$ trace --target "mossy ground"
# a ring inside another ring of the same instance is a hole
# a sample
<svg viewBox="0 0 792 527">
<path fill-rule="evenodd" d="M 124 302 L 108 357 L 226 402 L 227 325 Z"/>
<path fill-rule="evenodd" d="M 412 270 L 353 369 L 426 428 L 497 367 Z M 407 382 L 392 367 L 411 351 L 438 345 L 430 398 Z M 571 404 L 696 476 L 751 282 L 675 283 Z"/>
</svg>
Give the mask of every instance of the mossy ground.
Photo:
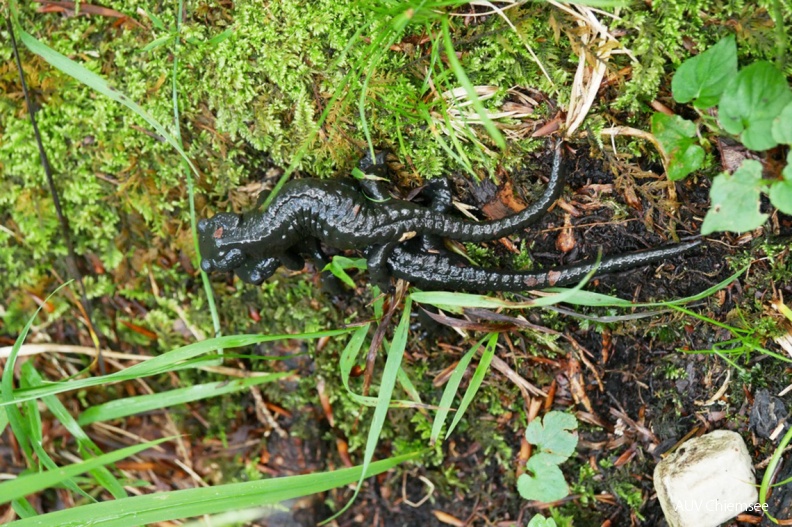
<svg viewBox="0 0 792 527">
<path fill-rule="evenodd" d="M 101 75 L 173 131 L 171 70 L 178 55 L 176 87 L 184 146 L 199 169 L 196 204 L 200 218 L 222 210 L 245 210 L 303 150 L 297 174 L 329 177 L 347 174 L 367 149 L 366 127 L 374 147 L 392 150 L 401 164 L 395 181 L 404 189 L 441 174 L 504 181 L 506 172 L 530 163 L 541 169 L 541 141 L 510 136 L 507 149 L 498 151 L 479 125 L 469 127 L 491 154 L 460 135 L 456 142 L 445 133 L 447 104 L 438 94 L 456 81 L 433 42 L 439 25 L 417 21 L 387 50 L 375 46 L 397 4 L 392 2 L 218 0 L 186 4 L 181 33 L 174 38 L 176 4 L 125 1 L 113 5 L 126 19 L 35 12 L 36 3 L 24 7 L 21 23 L 37 38 Z M 138 117 L 23 50 L 23 67 L 38 109 L 37 118 L 80 260 L 95 323 L 105 345 L 121 351 L 167 350 L 193 340 L 189 326 L 208 336 L 213 331 L 205 297 L 197 279 L 184 173 L 178 155 Z M 314 453 L 306 456 L 261 438 L 272 431 L 254 420 L 251 396 L 210 400 L 173 416 L 217 464 L 203 474 L 214 482 L 261 477 L 261 465 L 272 474 L 326 470 L 343 462 L 335 447 L 343 442 L 356 462 L 360 459 L 370 414 L 348 398 L 339 379 L 337 363 L 342 341 L 330 341 L 317 353 L 314 344 L 260 347 L 254 356 L 306 352 L 306 358 L 282 362 L 242 359 L 245 368 L 295 370 L 299 378 L 290 384 L 264 387 L 262 397 L 284 411 L 281 426 Z M 528 409 L 520 391 L 493 372 L 452 439 L 401 474 L 370 482 L 358 511 L 379 509 L 384 525 L 437 522 L 433 509 L 478 522 L 530 518 L 531 511 L 516 493 L 515 478 Z M 531 321 L 571 335 L 589 351 L 607 387 L 602 393 L 587 379 L 595 414 L 615 423 L 609 409 L 625 404 L 623 411 L 638 422 L 645 418 L 660 440 L 680 437 L 708 415 L 693 404 L 713 392 L 726 366 L 712 355 L 679 355 L 677 348 L 706 349 L 730 336 L 684 316 L 666 314 L 649 322 L 589 323 L 550 313 L 530 315 Z M 669 104 L 670 75 L 691 50 L 703 50 L 726 34 L 736 33 L 742 58 L 773 59 L 780 43 L 766 2 L 662 0 L 622 9 L 610 26 L 637 61 L 619 55 L 578 137 L 582 163 L 602 156 L 597 131 L 614 123 L 649 129 L 650 103 L 656 99 Z M 0 48 L 0 306 L 0 343 L 11 342 L 42 298 L 66 277 L 66 248 L 43 173 L 9 45 Z M 461 62 L 473 85 L 496 87 L 496 96 L 485 103 L 493 111 L 512 101 L 511 86 L 544 96 L 532 118 L 541 124 L 567 103 L 577 62 L 570 40 L 576 38 L 576 23 L 562 12 L 542 3 L 529 3 L 508 11 L 516 32 L 497 16 L 452 18 L 452 37 Z M 578 525 L 653 523 L 660 518 L 648 481 L 653 461 L 647 449 L 651 441 L 632 428 L 621 443 L 611 429 L 585 420 L 582 436 L 592 445 L 565 469 L 577 498 L 560 507 Z M 281 274 L 260 289 L 216 277 L 213 283 L 224 333 L 288 333 L 330 328 L 371 318 L 370 291 L 363 286 L 338 299 L 322 294 L 313 273 L 292 276 Z M 697 256 L 696 278 L 674 287 L 649 284 L 652 272 L 603 280 L 602 289 L 654 300 L 688 294 L 721 278 L 751 258 L 768 254 L 735 289 L 700 306 L 709 315 L 741 328 L 754 327 L 762 345 L 780 330 L 765 308 L 773 287 L 790 295 L 790 260 L 783 243 L 771 240 L 756 245 L 748 257 L 728 248 Z M 557 386 L 555 405 L 566 409 L 577 402 L 565 374 L 571 349 L 566 342 L 533 332 L 519 332 L 501 352 L 515 371 L 542 387 Z M 430 382 L 464 353 L 471 341 L 445 329 L 417 323 L 404 368 L 426 401 L 437 401 L 442 390 Z M 654 214 L 636 213 L 619 193 L 585 223 L 630 220 L 636 229 L 593 231 L 618 252 L 637 237 L 655 244 L 661 238 L 645 224 L 670 221 L 650 180 L 628 186 Z M 787 371 L 781 363 L 748 357 L 713 423 L 745 430 L 746 393 L 761 385 L 782 389 Z M 425 447 L 431 427 L 430 413 L 393 409 L 382 437 L 382 457 Z M 36 337 L 66 343 L 90 343 L 68 298 L 60 295 Z M 557 263 L 552 232 L 562 225 L 558 211 L 519 246 L 518 266 L 527 267 L 529 251 L 544 265 Z M 706 206 L 707 177 L 718 172 L 715 151 L 706 172 L 677 186 L 689 212 L 679 230 L 694 227 Z M 609 171 L 598 162 L 572 176 L 569 187 L 579 189 L 594 175 L 607 184 L 626 163 L 610 158 Z M 657 168 L 655 155 L 639 140 L 618 139 L 619 151 L 637 155 L 630 167 Z M 414 510 L 398 500 L 404 476 L 406 497 L 417 502 L 425 489 L 416 477 L 425 476 L 438 487 L 430 503 Z M 333 410 L 334 427 L 318 404 L 317 379 L 321 379 Z M 480 262 L 503 261 L 504 250 L 493 245 L 474 255 Z M 213 441 L 247 445 L 228 455 L 210 449 Z M 82 397 L 75 410 L 114 394 L 93 392 Z M 525 47 L 528 42 L 553 80 L 545 78 Z M 757 442 L 757 460 L 769 455 L 772 444 Z M 340 489 L 328 497 L 329 503 L 342 503 L 347 494 Z M 197 383 L 195 374 L 180 373 L 177 383 Z M 789 236 L 789 219 L 780 218 L 779 234 Z M 786 35 L 792 32 L 790 13 L 785 13 Z M 600 244 L 590 237 L 583 254 Z M 473 15 L 477 10 L 461 6 L 456 12 Z M 286 458 L 283 464 L 266 462 L 272 456 Z M 317 119 L 330 106 L 320 127 Z"/>
</svg>

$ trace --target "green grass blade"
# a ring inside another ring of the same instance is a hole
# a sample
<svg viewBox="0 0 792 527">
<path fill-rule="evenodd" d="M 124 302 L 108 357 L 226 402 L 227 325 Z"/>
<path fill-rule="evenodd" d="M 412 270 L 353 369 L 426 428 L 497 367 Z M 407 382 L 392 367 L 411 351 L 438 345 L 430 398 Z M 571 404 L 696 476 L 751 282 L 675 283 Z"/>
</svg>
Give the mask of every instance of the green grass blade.
<svg viewBox="0 0 792 527">
<path fill-rule="evenodd" d="M 14 396 L 13 380 L 16 361 L 19 351 L 27 336 L 34 321 L 43 307 L 49 301 L 51 297 L 59 292 L 61 288 L 65 287 L 72 282 L 67 282 L 57 288 L 54 292 L 50 294 L 29 319 L 13 345 L 0 379 L 0 408 L 4 407 L 6 420 L 11 424 L 11 430 L 29 461 L 33 460 L 33 452 L 31 446 L 30 435 L 21 413 L 14 403 L 18 401 Z"/>
<path fill-rule="evenodd" d="M 5 409 L 0 409 L 0 435 L 2 435 L 9 422 L 7 412 L 6 414 Z"/>
<path fill-rule="evenodd" d="M 187 155 L 182 146 L 180 137 L 178 140 L 155 118 L 139 105 L 123 93 L 111 86 L 106 79 L 56 51 L 34 37 L 17 24 L 17 29 L 20 35 L 20 39 L 29 50 L 38 55 L 52 66 L 101 94 L 125 106 L 145 121 L 175 149 L 181 156 L 183 161 L 195 175 L 199 177 L 199 172 Z M 216 310 L 210 282 L 206 273 L 200 270 L 202 281 L 206 292 L 215 331 L 219 334 L 219 317 Z M 191 226 L 196 252 L 196 259 L 200 253 L 198 246 L 194 204 L 193 178 L 188 176 L 187 180 L 191 217 Z"/>
<path fill-rule="evenodd" d="M 105 384 L 118 382 L 165 373 L 173 370 L 186 361 L 214 351 L 220 348 L 232 348 L 285 339 L 310 339 L 340 335 L 353 331 L 350 329 L 329 330 L 290 335 L 236 335 L 213 338 L 181 347 L 125 369 L 108 375 L 76 380 L 51 383 L 39 388 L 33 388 L 14 392 L 14 399 L 0 401 L 0 407 L 7 406 L 14 402 L 20 402 L 51 395 Z"/>
<path fill-rule="evenodd" d="M 482 354 L 481 358 L 468 387 L 458 408 L 451 425 L 446 433 L 445 438 L 449 437 L 465 413 L 467 408 L 475 396 L 489 368 L 489 366 L 494 355 L 498 338 L 498 333 L 491 333 L 487 342 L 486 347 Z"/>
<path fill-rule="evenodd" d="M 363 477 L 369 477 L 386 471 L 405 461 L 418 457 L 423 452 L 416 452 L 371 463 L 365 473 L 362 466 L 329 472 L 230 484 L 205 488 L 197 488 L 132 497 L 73 508 L 14 522 L 8 525 L 15 527 L 83 527 L 87 525 L 94 527 L 132 527 L 159 522 L 261 506 L 329 490 L 358 481 Z"/>
<path fill-rule="evenodd" d="M 422 401 L 419 392 L 403 368 L 400 367 L 398 371 L 397 378 L 399 384 L 402 388 L 413 401 L 421 405 Z"/>
<path fill-rule="evenodd" d="M 342 509 L 324 523 L 336 518 L 350 507 L 355 500 L 361 488 L 364 477 L 372 461 L 376 448 L 388 411 L 406 345 L 411 308 L 411 299 L 407 297 L 400 321 L 394 333 L 393 341 L 389 347 L 378 395 L 378 399 L 371 422 L 364 454 L 363 471 L 357 485 L 353 496 Z"/>
<path fill-rule="evenodd" d="M 86 409 L 77 420 L 78 424 L 85 425 L 99 421 L 105 421 L 156 410 L 218 396 L 242 391 L 250 387 L 274 381 L 291 375 L 288 371 L 266 375 L 196 385 L 154 394 L 130 397 L 112 401 Z"/>
<path fill-rule="evenodd" d="M 411 293 L 410 297 L 413 301 L 424 304 L 428 304 L 436 306 L 447 311 L 456 312 L 460 312 L 462 308 L 488 308 L 492 309 L 505 308 L 528 308 L 534 306 L 533 301 L 523 302 L 513 302 L 497 298 L 474 294 L 438 291 L 434 292 L 428 292 L 420 291 Z"/>
<path fill-rule="evenodd" d="M 587 291 L 580 291 L 575 295 L 566 300 L 567 303 L 581 306 L 594 307 L 668 307 L 685 304 L 701 300 L 710 296 L 716 292 L 726 287 L 733 282 L 747 270 L 747 266 L 731 275 L 719 283 L 697 294 L 679 299 L 667 301 L 643 303 L 633 303 L 629 301 L 608 295 L 601 294 Z M 550 288 L 545 290 L 546 293 L 550 293 L 565 292 L 570 290 L 563 288 Z"/>
<path fill-rule="evenodd" d="M 449 28 L 449 23 L 447 18 L 443 18 L 442 25 L 443 41 L 447 59 L 451 68 L 459 81 L 467 93 L 468 97 L 479 116 L 485 128 L 498 147 L 505 150 L 506 144 L 504 138 L 491 119 L 488 117 L 487 112 L 477 94 L 474 86 L 467 76 L 456 55 L 450 35 Z"/>
<path fill-rule="evenodd" d="M 36 516 L 38 514 L 31 504 L 25 499 L 16 499 L 11 502 L 12 507 L 17 515 L 22 519 Z"/>
<path fill-rule="evenodd" d="M 430 444 L 434 444 L 439 436 L 443 425 L 451 409 L 454 398 L 458 392 L 458 388 L 472 358 L 487 338 L 487 336 L 476 343 L 460 360 L 457 364 L 448 380 L 439 404 L 439 408 L 434 421 L 430 436 Z"/>
<path fill-rule="evenodd" d="M 0 483 L 0 504 L 9 502 L 54 486 L 71 478 L 99 467 L 113 463 L 173 438 L 163 438 L 154 441 L 128 447 L 79 463 L 69 465 L 44 472 L 22 476 L 10 481 Z M 102 502 L 77 508 L 71 510 L 86 509 L 95 505 L 101 505 Z M 40 520 L 52 515 L 41 515 L 32 520 Z M 43 525 L 67 525 L 63 523 L 44 523 Z M 13 522 L 12 525 L 23 524 L 26 520 L 18 522 Z M 116 500 L 104 503 L 112 504 L 120 501 Z"/>
<path fill-rule="evenodd" d="M 759 503 L 767 503 L 768 493 L 770 489 L 772 479 L 776 472 L 776 469 L 787 446 L 792 440 L 792 427 L 786 433 L 776 448 L 765 471 L 759 490 Z M 767 510 L 766 514 L 774 523 L 778 524 L 776 518 Z"/>
<path fill-rule="evenodd" d="M 19 26 L 20 39 L 30 51 L 39 56 L 52 66 L 101 94 L 125 106 L 143 119 L 176 150 L 190 166 L 194 173 L 198 175 L 198 172 L 179 143 L 168 130 L 143 108 L 121 92 L 110 85 L 107 80 L 51 48 L 31 35 Z"/>
<path fill-rule="evenodd" d="M 59 469 L 57 464 L 43 447 L 44 441 L 41 415 L 36 401 L 31 400 L 21 404 L 26 422 L 25 431 L 29 442 L 35 454 L 40 468 L 42 466 L 50 471 L 54 471 Z M 72 492 L 80 495 L 89 501 L 95 501 L 95 499 L 80 488 L 70 477 L 62 481 L 63 485 Z M 30 378 L 29 371 L 32 367 L 29 363 L 25 363 L 22 368 L 20 382 L 20 386 L 28 387 Z M 18 441 L 21 436 L 17 436 Z"/>
<path fill-rule="evenodd" d="M 369 396 L 363 396 L 354 392 L 349 385 L 349 380 L 352 368 L 355 366 L 357 357 L 365 340 L 370 324 L 366 324 L 355 331 L 340 356 L 339 365 L 339 370 L 343 385 L 349 397 L 357 403 L 365 406 L 374 407 L 378 404 L 378 398 Z M 418 397 L 417 402 L 401 400 L 391 401 L 391 406 L 404 408 L 422 406 Z M 404 380 L 400 375 L 400 381 L 407 392 L 410 393 L 409 383 L 409 379 Z"/>
<path fill-rule="evenodd" d="M 103 452 L 88 436 L 77 423 L 62 403 L 54 396 L 48 396 L 41 399 L 54 416 L 69 432 L 75 439 L 82 455 L 102 456 Z M 99 484 L 117 499 L 124 498 L 127 494 L 122 485 L 105 466 L 89 471 Z M 22 365 L 22 371 L 29 384 L 35 386 L 43 384 L 43 379 L 29 361 Z"/>
</svg>

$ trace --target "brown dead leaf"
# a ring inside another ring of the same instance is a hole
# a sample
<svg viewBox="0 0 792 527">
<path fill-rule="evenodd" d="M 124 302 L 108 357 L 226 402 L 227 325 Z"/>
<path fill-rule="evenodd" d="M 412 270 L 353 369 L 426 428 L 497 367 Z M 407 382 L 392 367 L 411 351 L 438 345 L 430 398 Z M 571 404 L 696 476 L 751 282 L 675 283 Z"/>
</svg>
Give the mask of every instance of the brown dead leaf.
<svg viewBox="0 0 792 527">
<path fill-rule="evenodd" d="M 157 334 L 151 331 L 136 324 L 134 324 L 126 320 L 121 319 L 120 322 L 125 326 L 131 330 L 152 340 L 157 340 Z"/>
<path fill-rule="evenodd" d="M 585 390 L 585 381 L 579 361 L 573 357 L 568 360 L 566 374 L 569 381 L 570 393 L 577 404 L 581 404 L 585 407 L 587 411 L 593 414 L 594 412 L 590 399 L 589 399 Z"/>
<path fill-rule="evenodd" d="M 75 2 L 67 1 L 45 0 L 33 0 L 33 1 L 44 5 L 37 10 L 40 12 L 61 12 L 68 16 L 93 15 L 123 19 L 130 22 L 139 27 L 144 28 L 142 24 L 130 16 L 110 8 L 90 4 L 80 3 L 79 8 L 79 12 L 75 14 L 76 8 Z"/>
<path fill-rule="evenodd" d="M 458 527 L 465 527 L 466 522 L 455 517 L 445 512 L 437 510 L 433 510 L 432 512 L 435 517 L 442 523 L 453 526 Z"/>
<path fill-rule="evenodd" d="M 573 250 L 576 246 L 576 241 L 571 222 L 571 216 L 568 214 L 564 214 L 564 224 L 556 239 L 555 244 L 556 248 L 563 253 L 567 253 Z"/>
<path fill-rule="evenodd" d="M 510 182 L 508 181 L 502 185 L 494 199 L 485 204 L 481 208 L 483 213 L 489 218 L 495 220 L 504 218 L 522 210 L 525 208 L 525 204 L 520 201 L 515 197 L 513 188 Z"/>
</svg>

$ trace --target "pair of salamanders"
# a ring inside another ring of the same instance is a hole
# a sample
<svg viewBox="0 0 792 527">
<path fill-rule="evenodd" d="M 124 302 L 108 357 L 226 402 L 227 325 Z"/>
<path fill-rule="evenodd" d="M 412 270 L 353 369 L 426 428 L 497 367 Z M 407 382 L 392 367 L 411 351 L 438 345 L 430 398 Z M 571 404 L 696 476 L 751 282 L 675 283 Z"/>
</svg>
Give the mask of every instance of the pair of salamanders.
<svg viewBox="0 0 792 527">
<path fill-rule="evenodd" d="M 338 179 L 334 180 L 304 179 L 289 181 L 265 210 L 244 214 L 220 213 L 198 223 L 201 266 L 204 271 L 233 271 L 245 282 L 258 285 L 267 279 L 281 266 L 296 270 L 303 269 L 305 255 L 314 259 L 321 268 L 328 262 L 320 244 L 343 250 L 360 250 L 366 255 L 371 281 L 385 291 L 391 287 L 391 277 L 404 279 L 423 289 L 487 292 L 496 291 L 520 291 L 576 283 L 597 266 L 594 261 L 537 272 L 509 271 L 474 267 L 444 247 L 444 239 L 466 242 L 482 242 L 496 240 L 525 228 L 539 220 L 561 194 L 566 176 L 562 142 L 557 142 L 554 147 L 553 165 L 547 187 L 539 199 L 521 212 L 502 219 L 478 222 L 456 217 L 450 213 L 452 197 L 447 179 L 432 180 L 424 191 L 430 197 L 428 206 L 391 198 L 378 182 L 371 180 Z M 597 269 L 598 274 L 618 271 L 664 260 L 682 253 L 699 244 L 695 241 L 660 248 L 603 258 Z M 382 175 L 387 171 L 383 156 L 361 162 L 361 167 L 367 174 Z"/>
</svg>

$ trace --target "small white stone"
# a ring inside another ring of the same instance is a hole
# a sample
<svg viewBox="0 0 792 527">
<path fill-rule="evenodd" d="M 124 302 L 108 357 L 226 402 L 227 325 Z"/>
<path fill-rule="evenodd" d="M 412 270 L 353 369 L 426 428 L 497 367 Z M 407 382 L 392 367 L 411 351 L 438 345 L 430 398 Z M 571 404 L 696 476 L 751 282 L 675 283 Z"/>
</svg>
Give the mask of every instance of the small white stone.
<svg viewBox="0 0 792 527">
<path fill-rule="evenodd" d="M 674 453 L 658 463 L 654 472 L 654 486 L 669 527 L 715 527 L 747 510 L 758 510 L 758 494 L 752 462 L 743 439 L 735 432 L 720 430 L 687 441 Z"/>
</svg>

